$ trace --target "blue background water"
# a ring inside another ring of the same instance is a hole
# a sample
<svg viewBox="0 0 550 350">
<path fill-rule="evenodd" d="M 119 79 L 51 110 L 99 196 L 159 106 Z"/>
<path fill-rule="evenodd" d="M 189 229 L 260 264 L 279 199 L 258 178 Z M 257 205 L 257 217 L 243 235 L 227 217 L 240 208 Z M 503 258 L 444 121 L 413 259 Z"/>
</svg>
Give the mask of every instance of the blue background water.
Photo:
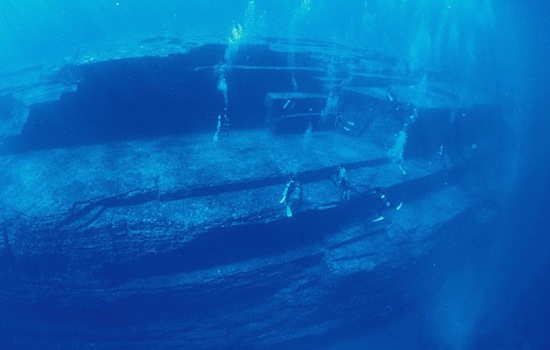
<svg viewBox="0 0 550 350">
<path fill-rule="evenodd" d="M 314 38 L 321 41 L 359 46 L 366 50 L 385 53 L 399 57 L 408 64 L 412 74 L 420 74 L 434 65 L 451 76 L 467 77 L 470 83 L 505 95 L 506 116 L 516 131 L 516 145 L 508 159 L 517 166 L 509 176 L 514 185 L 512 193 L 505 193 L 497 200 L 508 201 L 510 206 L 499 222 L 480 228 L 484 234 L 456 237 L 442 246 L 439 252 L 418 263 L 412 293 L 417 294 L 419 313 L 380 328 L 369 325 L 358 325 L 342 336 L 327 341 L 327 348 L 362 348 L 367 344 L 380 348 L 394 348 L 393 333 L 407 334 L 413 347 L 428 343 L 447 348 L 521 348 L 522 344 L 533 349 L 550 348 L 550 304 L 547 300 L 550 290 L 550 259 L 547 196 L 550 190 L 548 99 L 547 95 L 550 72 L 547 62 L 550 46 L 549 5 L 545 2 L 471 0 L 459 1 L 300 1 L 292 0 L 270 1 L 139 1 L 52 1 L 21 0 L 0 2 L 0 71 L 10 71 L 26 66 L 70 62 L 81 55 L 91 55 L 123 42 L 137 42 L 148 37 L 170 33 L 192 41 L 226 41 L 237 24 L 243 25 L 243 40 L 261 37 Z M 438 273 L 426 273 L 431 266 L 438 266 Z"/>
</svg>

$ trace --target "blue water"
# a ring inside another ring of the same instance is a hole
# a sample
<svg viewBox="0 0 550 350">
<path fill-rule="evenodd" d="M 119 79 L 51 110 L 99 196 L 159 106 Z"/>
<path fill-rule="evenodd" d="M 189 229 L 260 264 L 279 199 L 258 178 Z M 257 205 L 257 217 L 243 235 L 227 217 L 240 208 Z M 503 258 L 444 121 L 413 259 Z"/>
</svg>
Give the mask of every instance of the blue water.
<svg viewBox="0 0 550 350">
<path fill-rule="evenodd" d="M 311 39 L 332 51 L 344 47 L 394 58 L 412 78 L 421 78 L 433 71 L 456 86 L 471 86 L 496 97 L 511 135 L 505 158 L 506 174 L 494 174 L 508 185 L 488 198 L 502 204 L 493 219 L 483 224 L 454 227 L 461 234 L 449 235 L 417 258 L 394 271 L 381 270 L 378 274 L 394 276 L 386 285 L 375 285 L 371 280 L 377 274 L 358 274 L 357 279 L 333 285 L 315 267 L 317 254 L 299 262 L 300 274 L 312 270 L 310 280 L 286 301 L 291 307 L 278 311 L 260 304 L 251 312 L 247 300 L 263 300 L 269 305 L 269 296 L 286 288 L 287 279 L 279 278 L 277 268 L 267 266 L 258 279 L 267 278 L 265 285 L 237 290 L 238 295 L 221 295 L 212 284 L 205 287 L 198 281 L 188 293 L 197 299 L 179 301 L 180 295 L 160 294 L 152 298 L 134 292 L 115 303 L 115 312 L 90 296 L 82 310 L 60 312 L 56 305 L 66 302 L 58 295 L 29 295 L 29 310 L 20 305 L 10 309 L 10 299 L 29 276 L 48 280 L 48 269 L 64 269 L 71 262 L 44 259 L 43 266 L 18 266 L 26 278 L 18 277 L 17 269 L 4 273 L 10 280 L 2 289 L 0 312 L 7 314 L 0 326 L 0 348 L 79 348 L 87 349 L 116 348 L 177 348 L 179 338 L 203 333 L 217 341 L 196 344 L 196 348 L 264 348 L 260 324 L 246 325 L 251 334 L 239 334 L 243 326 L 242 310 L 274 319 L 268 344 L 273 348 L 378 349 L 550 349 L 550 303 L 546 300 L 550 292 L 550 246 L 547 196 L 550 192 L 548 97 L 550 40 L 550 5 L 543 1 L 437 0 L 381 0 L 365 1 L 297 0 L 177 1 L 165 0 L 132 2 L 123 0 L 71 1 L 4 0 L 0 5 L 0 73 L 4 79 L 2 95 L 25 83 L 29 70 L 48 71 L 73 64 L 139 56 L 144 41 L 161 37 L 178 38 L 182 43 L 215 44 L 188 60 L 210 59 L 214 55 L 222 67 L 245 61 L 247 46 L 276 39 L 300 40 Z M 55 120 L 33 119 L 23 129 L 23 146 L 15 141 L 8 155 L 23 158 L 36 151 L 179 134 L 182 130 L 205 131 L 203 124 L 149 119 L 157 111 L 151 103 L 140 119 L 133 119 L 133 113 L 144 105 L 130 94 L 126 100 L 99 106 L 90 101 L 81 114 L 89 124 L 55 125 L 70 120 L 72 108 L 49 111 L 49 105 L 39 107 Z M 120 279 L 194 271 L 224 263 L 259 258 L 319 244 L 318 233 L 332 228 L 330 224 L 304 221 L 296 228 L 278 227 L 264 232 L 266 239 L 249 242 L 250 231 L 233 240 L 216 231 L 225 250 L 198 242 L 194 251 L 175 252 L 162 258 L 117 265 L 100 272 L 100 278 L 116 285 Z M 212 106 L 225 105 L 237 116 L 239 111 L 262 111 L 263 104 L 246 104 L 263 92 L 261 83 L 238 95 L 230 93 L 240 80 L 223 69 L 211 78 L 218 84 L 203 88 L 210 93 L 199 95 L 185 106 L 170 105 L 167 84 L 176 89 L 202 89 L 202 79 L 192 85 L 170 79 L 170 67 L 161 63 L 145 66 L 158 68 L 143 83 L 93 81 L 79 89 L 93 97 L 108 95 L 100 86 L 130 90 L 136 85 L 135 96 L 155 96 L 168 115 L 182 111 L 207 116 L 219 112 Z M 284 331 L 294 316 L 305 313 L 319 293 L 330 306 L 315 315 L 324 321 L 320 325 L 309 319 L 313 332 L 302 323 L 296 326 L 308 336 L 287 339 Z M 386 316 L 370 317 L 380 312 L 380 305 L 372 306 L 363 290 L 376 290 L 390 309 Z M 135 325 L 160 320 L 165 329 L 136 335 Z M 121 111 L 117 120 L 92 121 L 86 117 L 112 110 Z M 259 126 L 252 117 L 234 118 L 246 130 Z M 284 56 L 289 65 L 304 63 L 302 55 Z M 126 76 L 121 67 L 113 65 L 110 77 Z M 344 312 L 360 309 L 346 325 Z M 186 253 L 184 270 L 172 266 Z M 88 293 L 76 291 L 67 293 L 77 299 Z M 212 318 L 218 320 L 219 329 L 208 327 Z M 276 86 L 291 86 L 290 82 L 270 82 Z M 52 236 L 50 246 L 62 245 Z M 306 287 L 323 285 L 321 292 Z M 234 300 L 236 305 L 224 305 L 223 300 Z M 104 330 L 116 327 L 118 336 Z M 338 319 L 338 327 L 325 326 Z M 43 305 L 34 305 L 33 300 L 43 300 Z M 124 69 L 139 69 L 131 64 Z M 180 344 L 192 344 L 186 338 Z M 149 48 L 145 55 L 155 55 Z"/>
</svg>

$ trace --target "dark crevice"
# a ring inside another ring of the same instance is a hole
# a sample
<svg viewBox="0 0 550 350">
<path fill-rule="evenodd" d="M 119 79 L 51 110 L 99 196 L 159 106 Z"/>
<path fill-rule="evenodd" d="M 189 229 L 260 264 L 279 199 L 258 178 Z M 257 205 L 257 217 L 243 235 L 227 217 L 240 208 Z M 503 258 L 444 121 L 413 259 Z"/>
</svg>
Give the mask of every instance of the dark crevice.
<svg viewBox="0 0 550 350">
<path fill-rule="evenodd" d="M 291 174 L 279 175 L 269 177 L 239 181 L 211 186 L 193 188 L 189 189 L 177 190 L 160 194 L 159 201 L 166 201 L 179 200 L 194 197 L 200 197 L 210 195 L 217 195 L 230 192 L 235 192 L 249 190 L 276 185 L 285 183 Z M 306 171 L 294 174 L 298 181 L 305 184 L 322 180 L 328 179 L 336 173 L 336 167 L 326 167 L 319 169 Z M 372 160 L 343 164 L 348 170 L 366 167 L 374 167 L 384 165 L 390 161 L 386 158 L 378 158 Z"/>
<path fill-rule="evenodd" d="M 233 182 L 210 186 L 205 186 L 162 193 L 159 193 L 158 184 L 148 189 L 135 189 L 122 194 L 111 197 L 98 198 L 75 203 L 66 218 L 60 221 L 56 227 L 58 229 L 76 222 L 91 214 L 84 224 L 79 225 L 77 229 L 84 228 L 95 220 L 108 208 L 139 205 L 155 201 L 174 201 L 188 198 L 218 195 L 225 193 L 236 192 L 256 189 L 285 183 L 290 174 Z M 441 173 L 449 173 L 447 177 L 451 179 L 460 175 L 453 176 L 450 170 L 457 175 L 460 169 L 472 166 L 473 162 L 446 169 L 421 178 L 392 186 L 386 190 L 394 197 L 399 197 L 398 201 L 405 196 L 414 196 L 414 191 L 419 196 L 418 189 L 427 181 L 434 181 L 441 176 Z M 326 167 L 320 169 L 305 171 L 294 175 L 303 184 L 329 179 L 336 173 L 335 167 Z M 374 167 L 384 165 L 390 161 L 386 158 L 379 158 L 366 161 L 343 164 L 349 170 L 367 167 Z M 365 190 L 358 190 L 356 184 L 353 189 L 360 199 Z M 323 209 L 338 204 L 338 202 L 324 204 Z M 368 189 L 370 184 L 362 186 Z"/>
<path fill-rule="evenodd" d="M 86 201 L 76 202 L 65 219 L 61 220 L 57 226 L 59 228 L 69 225 L 91 214 L 93 216 L 76 229 L 83 228 L 91 223 L 96 219 L 108 208 L 139 205 L 155 201 L 159 201 L 163 202 L 180 200 L 188 198 L 218 195 L 225 193 L 251 190 L 285 183 L 288 179 L 289 175 L 278 175 L 276 176 L 234 182 L 209 186 L 204 186 L 188 189 L 177 190 L 160 194 L 159 192 L 158 185 L 152 188 L 142 190 L 140 189 L 135 189 L 116 196 L 91 199 Z M 307 171 L 297 174 L 299 181 L 303 183 L 309 183 L 331 178 L 330 177 L 336 173 L 335 167 L 326 167 L 320 169 Z M 365 167 L 373 167 L 383 165 L 387 163 L 389 159 L 383 158 L 379 158 L 371 160 L 344 164 L 349 169 L 357 169 Z M 98 212 L 94 212 L 97 208 Z"/>
<path fill-rule="evenodd" d="M 76 228 L 76 230 L 78 230 L 86 227 L 91 224 L 101 216 L 107 209 L 107 207 L 106 206 L 102 206 L 100 207 L 99 207 L 95 214 L 87 221 Z"/>
<path fill-rule="evenodd" d="M 158 189 L 156 188 L 142 190 L 136 189 L 111 197 L 98 198 L 74 203 L 72 208 L 66 218 L 59 222 L 56 228 L 58 229 L 68 225 L 77 221 L 92 213 L 92 218 L 88 219 L 86 224 L 79 225 L 79 229 L 94 221 L 107 208 L 136 205 L 144 204 L 158 199 Z M 93 213 L 95 209 L 99 209 L 98 212 Z"/>
<path fill-rule="evenodd" d="M 369 191 L 344 202 L 337 202 L 328 209 L 320 210 L 316 208 L 299 211 L 290 219 L 286 217 L 273 218 L 268 221 L 254 223 L 250 220 L 245 220 L 245 223 L 227 227 L 217 226 L 209 228 L 207 232 L 196 237 L 183 247 L 159 254 L 144 255 L 130 262 L 118 263 L 109 263 L 97 271 L 98 277 L 116 284 L 129 279 L 186 272 L 230 264 L 266 255 L 270 255 L 299 249 L 304 258 L 326 245 L 326 236 L 354 223 L 368 221 L 373 214 L 372 208 L 378 206 L 378 198 Z M 428 192 L 443 187 L 445 182 L 460 177 L 447 170 L 443 170 L 420 179 L 409 181 L 406 186 L 415 187 L 415 191 L 406 191 L 403 184 L 388 187 L 384 190 L 410 203 L 423 197 Z M 344 242 L 332 244 L 328 249 L 336 249 L 375 234 L 380 234 L 391 223 L 391 219 L 384 222 L 365 227 L 365 233 L 359 237 L 351 238 Z M 455 168 L 456 172 L 464 173 L 470 166 L 465 165 Z M 311 251 L 302 249 L 308 246 L 312 247 L 319 246 Z M 403 192 L 403 196 L 397 196 L 397 189 Z"/>
</svg>

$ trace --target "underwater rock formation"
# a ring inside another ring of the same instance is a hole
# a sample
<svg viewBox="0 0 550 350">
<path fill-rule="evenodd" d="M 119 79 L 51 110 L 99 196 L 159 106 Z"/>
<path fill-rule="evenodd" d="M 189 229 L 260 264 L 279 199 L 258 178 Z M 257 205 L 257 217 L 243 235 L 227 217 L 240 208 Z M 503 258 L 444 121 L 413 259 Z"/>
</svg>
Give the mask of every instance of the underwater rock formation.
<svg viewBox="0 0 550 350">
<path fill-rule="evenodd" d="M 348 324 L 385 322 L 406 310 L 409 302 L 404 266 L 434 248 L 443 237 L 461 233 L 458 227 L 487 223 L 498 206 L 491 196 L 500 185 L 498 175 L 504 146 L 497 131 L 506 129 L 497 106 L 453 93 L 439 94 L 442 82 L 424 101 L 415 93 L 414 101 L 398 91 L 412 79 L 390 74 L 375 74 L 367 69 L 377 58 L 351 56 L 354 71 L 329 79 L 337 87 L 340 107 L 323 114 L 327 97 L 324 55 L 303 53 L 300 66 L 287 67 L 283 43 L 242 48 L 227 72 L 230 130 L 212 143 L 217 114 L 222 113 L 224 101 L 217 90 L 216 72 L 225 48 L 216 44 L 165 57 L 138 57 L 63 67 L 55 76 L 71 85 L 60 98 L 29 105 L 29 115 L 20 133 L 3 137 L 0 161 L 2 236 L 0 240 L 1 281 L 0 308 L 5 316 L 0 333 L 10 346 L 33 346 L 55 333 L 57 344 L 40 344 L 44 348 L 66 347 L 137 348 L 165 347 L 174 348 L 275 347 L 345 329 Z M 386 153 L 408 122 L 403 156 L 407 174 Z M 300 184 L 299 194 L 291 198 L 292 218 L 279 201 L 291 174 Z M 342 200 L 337 177 L 337 166 L 345 166 L 351 189 L 350 200 Z M 386 208 L 372 189 L 379 187 L 394 205 Z M 293 91 L 291 76 L 296 77 L 300 91 Z M 392 66 L 391 60 L 380 60 L 378 66 Z M 395 97 L 390 102 L 385 95 L 390 89 Z M 385 220 L 373 223 L 380 213 Z"/>
</svg>

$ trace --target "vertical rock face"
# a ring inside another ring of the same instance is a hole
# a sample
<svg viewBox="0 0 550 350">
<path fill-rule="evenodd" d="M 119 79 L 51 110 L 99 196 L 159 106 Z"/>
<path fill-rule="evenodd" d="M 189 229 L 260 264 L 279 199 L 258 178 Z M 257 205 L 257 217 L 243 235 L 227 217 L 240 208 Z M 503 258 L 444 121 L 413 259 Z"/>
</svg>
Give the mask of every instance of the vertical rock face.
<svg viewBox="0 0 550 350">
<path fill-rule="evenodd" d="M 166 57 L 144 57 L 65 67 L 55 76 L 77 87 L 57 100 L 32 105 L 22 133 L 3 139 L 0 181 L 2 221 L 0 240 L 0 309 L 2 313 L 0 338 L 6 347 L 47 348 L 251 348 L 322 343 L 324 336 L 358 324 L 375 325 L 403 315 L 413 303 L 408 288 L 410 262 L 427 253 L 443 239 L 461 233 L 460 227 L 479 225 L 490 220 L 499 206 L 491 200 L 501 184 L 499 168 L 505 128 L 497 106 L 487 104 L 481 107 L 451 86 L 424 91 L 426 95 L 407 96 L 406 88 L 415 81 L 397 74 L 376 74 L 368 68 L 375 63 L 392 68 L 392 60 L 353 56 L 345 58 L 345 70 L 326 76 L 324 68 L 331 58 L 325 51 L 292 54 L 297 65 L 289 67 L 284 43 L 244 47 L 226 69 L 230 129 L 213 142 L 217 115 L 224 112 L 224 101 L 217 87 L 225 47 L 213 45 Z M 400 132 L 408 134 L 399 159 L 387 157 Z M 291 174 L 299 185 L 286 201 L 280 199 Z M 349 199 L 344 199 L 337 166 L 346 168 Z"/>
<path fill-rule="evenodd" d="M 28 113 L 28 108 L 12 94 L 8 94 L 6 95 L 0 95 L 0 137 L 3 138 L 19 134 L 26 120 Z"/>
</svg>

